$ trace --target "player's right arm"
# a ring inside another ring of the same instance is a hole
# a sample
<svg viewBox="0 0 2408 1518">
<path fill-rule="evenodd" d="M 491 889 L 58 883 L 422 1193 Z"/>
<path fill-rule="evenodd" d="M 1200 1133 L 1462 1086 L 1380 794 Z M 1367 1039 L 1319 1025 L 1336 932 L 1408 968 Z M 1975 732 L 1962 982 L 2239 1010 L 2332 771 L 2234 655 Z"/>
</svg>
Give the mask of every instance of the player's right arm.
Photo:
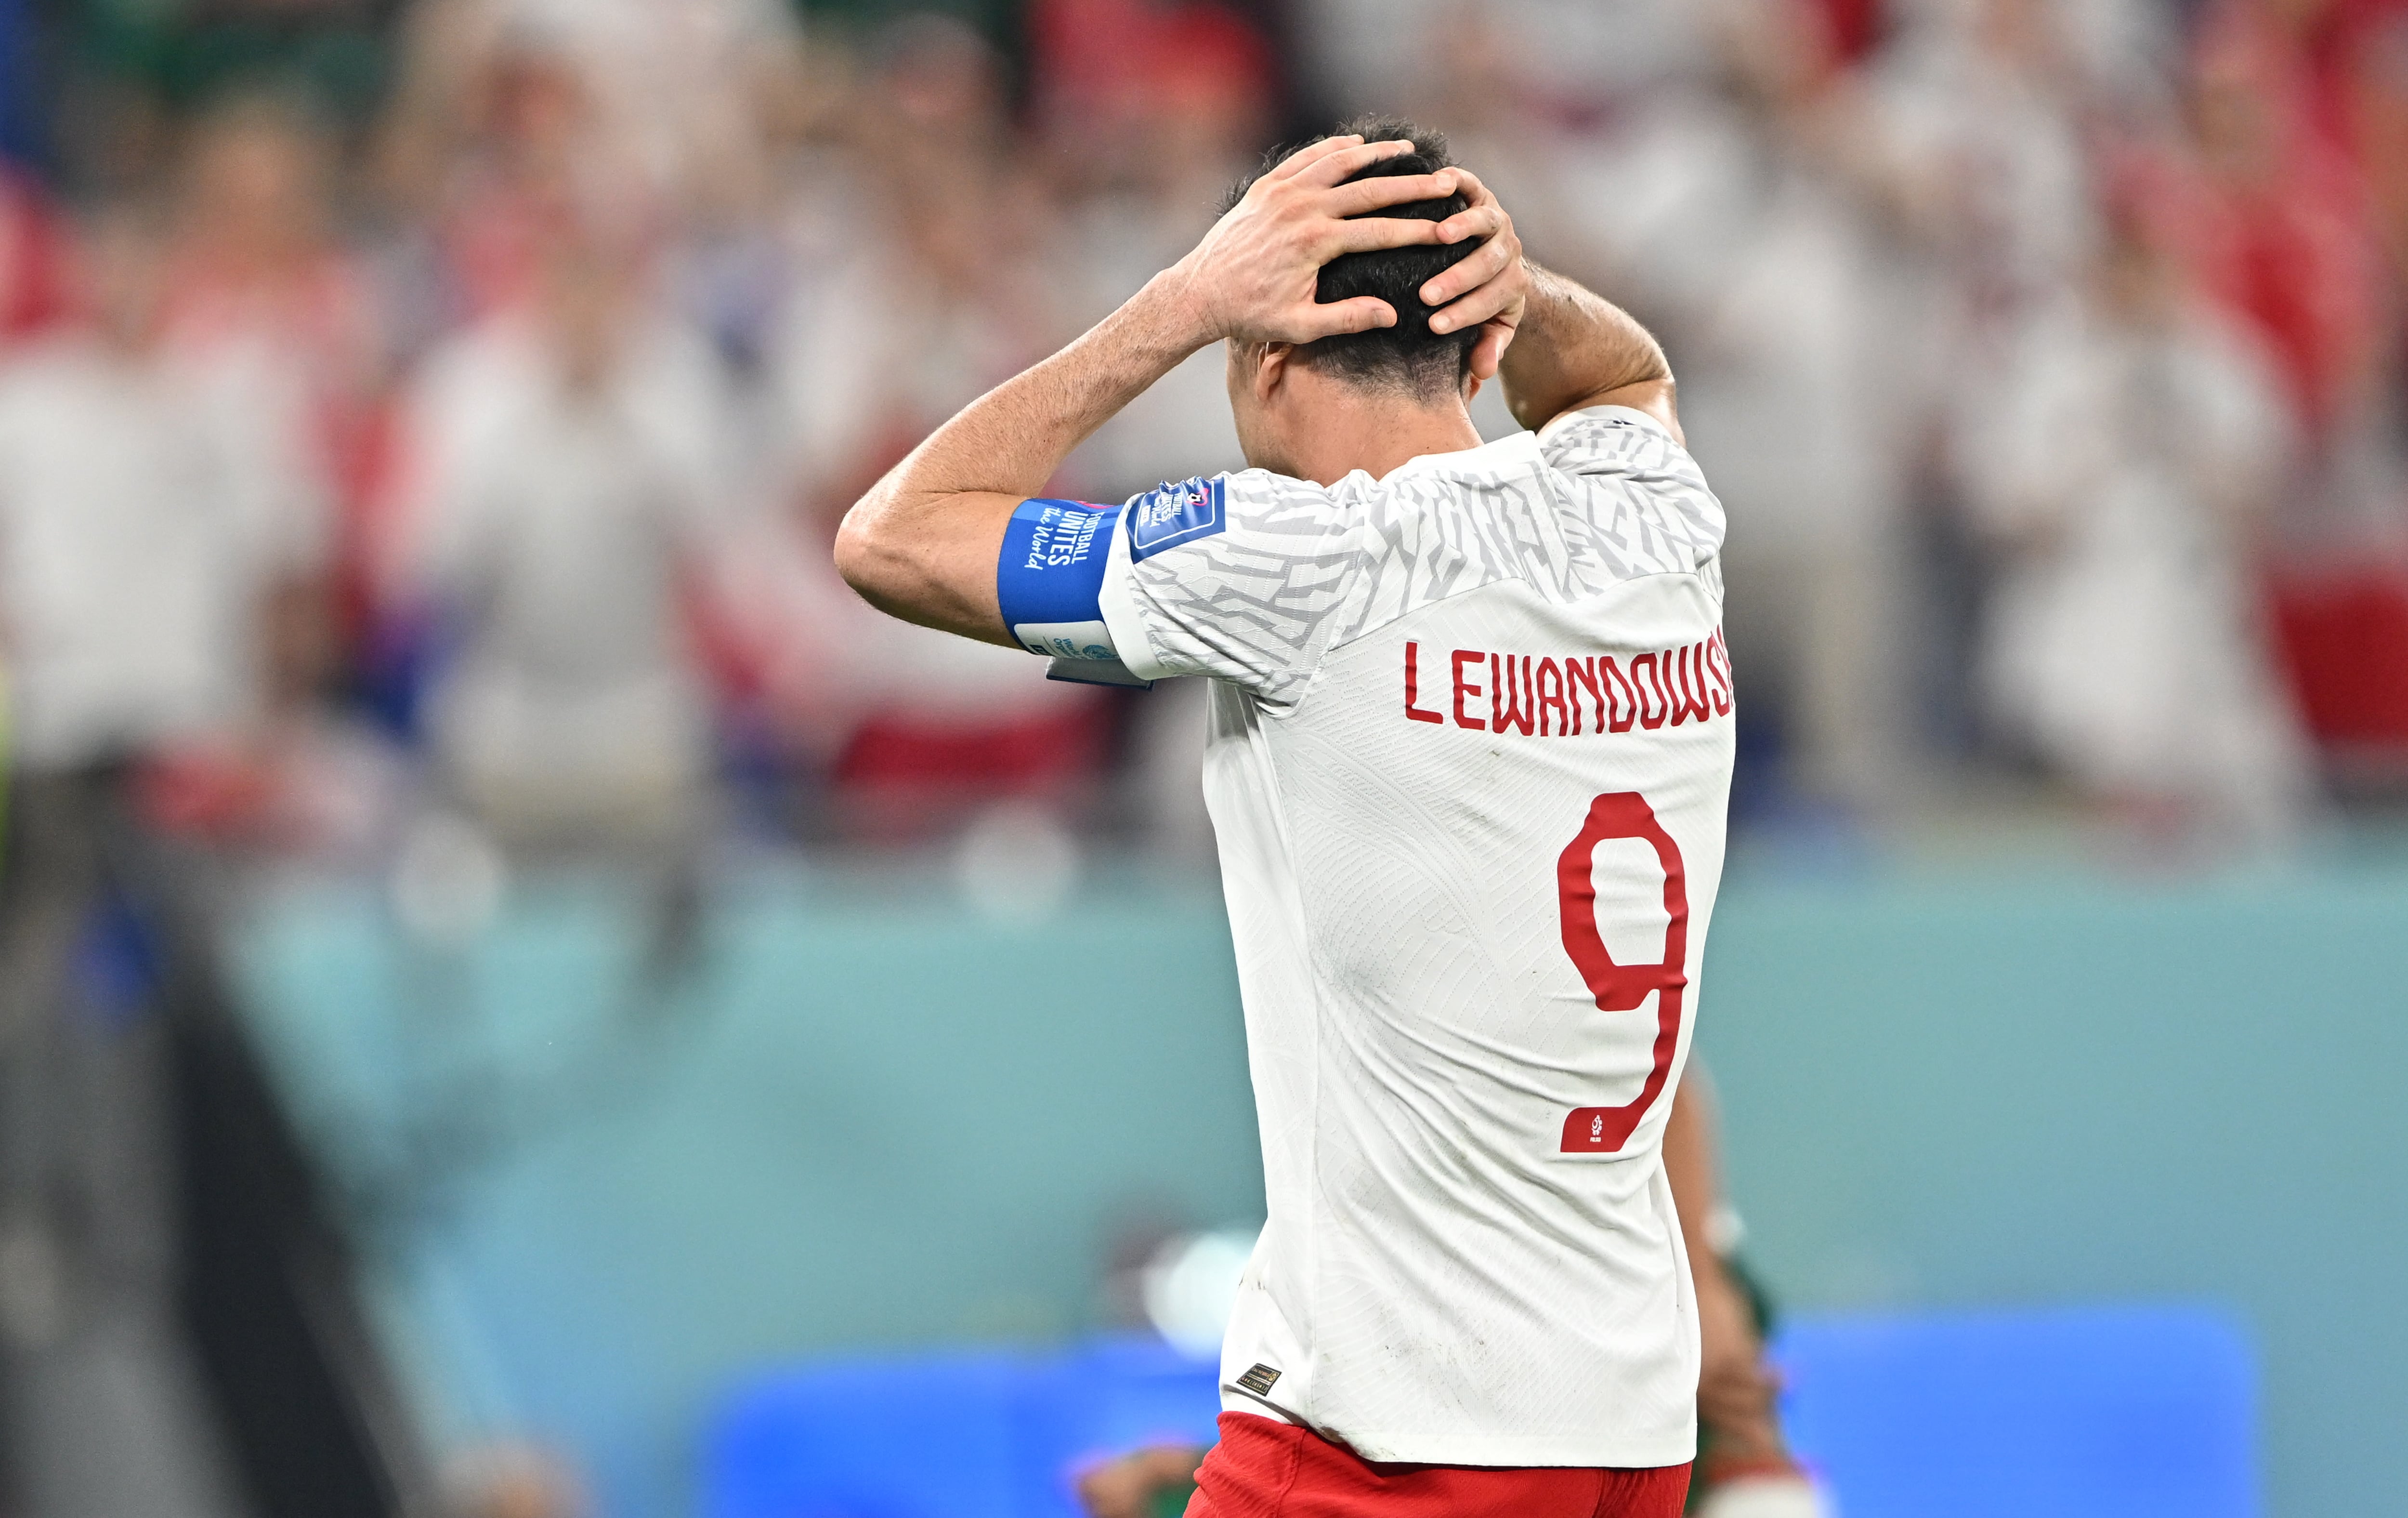
<svg viewBox="0 0 2408 1518">
<path fill-rule="evenodd" d="M 1350 181 L 1354 173 L 1411 148 L 1405 141 L 1365 142 L 1349 135 L 1300 149 L 1259 179 L 1192 252 L 1077 341 L 971 403 L 896 465 L 847 514 L 835 543 L 838 571 L 871 604 L 906 620 L 994 643 L 1017 643 L 997 596 L 996 571 L 1009 526 L 1023 502 L 1037 499 L 1070 452 L 1135 397 L 1202 346 L 1218 340 L 1299 344 L 1396 322 L 1386 303 L 1369 296 L 1324 304 L 1315 298 L 1318 269 L 1340 254 L 1487 235 L 1511 224 L 1491 196 L 1440 224 L 1377 214 L 1389 206 L 1456 194 L 1463 171 Z M 1460 283 L 1461 320 L 1484 323 L 1510 295 L 1483 277 Z"/>
<path fill-rule="evenodd" d="M 1474 373 L 1479 379 L 1501 378 L 1508 407 L 1517 421 L 1535 431 L 1566 413 L 1598 406 L 1624 406 L 1644 412 L 1662 424 L 1676 441 L 1684 441 L 1675 412 L 1673 374 L 1659 343 L 1629 314 L 1578 283 L 1526 261 L 1508 222 L 1490 242 L 1432 280 L 1421 292 L 1424 301 L 1436 309 L 1487 282 L 1514 287 L 1514 297 L 1487 320 L 1474 356 Z M 1496 206 L 1495 197 L 1473 175 L 1458 168 L 1455 172 L 1474 213 Z M 1445 331 L 1455 320 L 1441 310 L 1430 322 L 1433 331 Z"/>
</svg>

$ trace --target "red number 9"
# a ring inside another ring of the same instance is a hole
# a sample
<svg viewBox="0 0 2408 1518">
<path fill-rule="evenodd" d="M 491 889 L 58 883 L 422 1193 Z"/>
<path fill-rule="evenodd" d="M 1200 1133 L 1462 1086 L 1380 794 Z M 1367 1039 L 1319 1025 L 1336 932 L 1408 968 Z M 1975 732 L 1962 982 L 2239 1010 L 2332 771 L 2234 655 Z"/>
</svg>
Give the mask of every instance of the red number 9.
<svg viewBox="0 0 2408 1518">
<path fill-rule="evenodd" d="M 1682 1024 L 1688 909 L 1684 866 L 1679 848 L 1639 792 L 1618 792 L 1596 796 L 1581 831 L 1563 851 L 1557 865 L 1562 943 L 1601 1011 L 1635 1011 L 1651 992 L 1659 992 L 1652 1066 L 1637 1099 L 1622 1106 L 1578 1107 L 1566 1119 L 1560 1149 L 1563 1153 L 1618 1152 L 1661 1094 L 1677 1048 Z M 1630 965 L 1617 964 L 1602 941 L 1596 925 L 1592 856 L 1600 841 L 1639 838 L 1653 846 L 1664 874 L 1663 896 L 1668 921 L 1661 963 Z"/>
</svg>

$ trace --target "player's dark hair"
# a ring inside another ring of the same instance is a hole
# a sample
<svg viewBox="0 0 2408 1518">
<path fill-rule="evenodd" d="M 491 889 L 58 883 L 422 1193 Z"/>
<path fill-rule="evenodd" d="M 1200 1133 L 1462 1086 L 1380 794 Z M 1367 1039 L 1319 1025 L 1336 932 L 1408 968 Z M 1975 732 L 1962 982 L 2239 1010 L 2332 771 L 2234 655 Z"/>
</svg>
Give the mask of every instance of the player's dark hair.
<svg viewBox="0 0 2408 1518">
<path fill-rule="evenodd" d="M 1297 350 L 1305 362 L 1361 384 L 1400 390 L 1426 399 L 1459 391 L 1468 376 L 1479 328 L 1434 334 L 1427 324 L 1433 311 L 1418 296 L 1423 285 L 1477 248 L 1485 239 L 1470 239 L 1452 245 L 1433 243 L 1341 255 L 1318 270 L 1316 300 L 1326 304 L 1368 296 L 1384 300 L 1398 314 L 1396 325 L 1327 338 Z M 1346 181 L 1428 174 L 1454 165 L 1444 137 L 1397 118 L 1366 117 L 1348 122 L 1326 136 L 1360 135 L 1367 142 L 1411 141 L 1414 150 L 1372 165 Z M 1466 209 L 1469 201 L 1459 194 L 1449 197 L 1399 204 L 1369 212 L 1370 216 L 1439 222 Z M 1234 206 L 1261 173 L 1296 150 L 1282 149 L 1232 190 L 1224 208 Z"/>
</svg>

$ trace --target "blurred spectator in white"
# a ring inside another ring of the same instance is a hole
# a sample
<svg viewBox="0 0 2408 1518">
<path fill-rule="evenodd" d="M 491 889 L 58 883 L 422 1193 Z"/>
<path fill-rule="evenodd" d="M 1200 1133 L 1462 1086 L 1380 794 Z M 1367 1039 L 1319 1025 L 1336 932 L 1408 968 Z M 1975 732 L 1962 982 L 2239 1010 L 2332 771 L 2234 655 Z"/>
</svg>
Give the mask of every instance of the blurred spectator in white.
<svg viewBox="0 0 2408 1518">
<path fill-rule="evenodd" d="M 686 634 L 681 576 L 710 551 L 714 520 L 729 507 L 728 418 L 723 378 L 704 340 L 666 314 L 643 255 L 649 233 L 639 211 L 623 208 L 562 208 L 538 253 L 534 298 L 448 341 L 432 354 L 408 395 L 403 510 L 409 550 L 404 593 L 433 601 L 447 647 L 428 718 L 437 759 L 458 791 L 507 842 L 534 846 L 614 846 L 652 851 L 690 841 L 703 814 L 712 760 L 711 705 Z"/>
<path fill-rule="evenodd" d="M 1271 120 L 1272 61 L 1268 46 L 1244 20 L 1218 4 L 1187 4 L 1163 9 L 1125 3 L 1100 7 L 1125 13 L 1109 53 L 1092 51 L 1096 3 L 1040 6 L 1038 18 L 1054 17 L 1052 31 L 1091 46 L 1062 46 L 1039 61 L 1044 93 L 1063 105 L 1041 114 L 1058 136 L 1048 162 L 1075 164 L 1080 173 L 1062 226 L 1061 249 L 1079 279 L 1077 324 L 1097 321 L 1191 249 L 1217 217 L 1224 196 L 1267 147 Z M 1079 489 L 1100 500 L 1120 500 L 1162 483 L 1244 467 L 1226 396 L 1226 354 L 1217 344 L 1191 357 L 1103 426 L 1068 466 Z"/>
<path fill-rule="evenodd" d="M 1592 122 L 1613 115 L 1667 90 L 1683 91 L 1712 66 L 1698 0 L 1500 0 L 1473 6 L 1463 0 L 1320 0 L 1301 9 L 1297 25 L 1315 84 L 1344 111 L 1392 111 L 1418 93 L 1426 98 L 1433 65 L 1426 43 L 1449 19 L 1473 13 L 1507 38 L 1525 73 L 1526 105 L 1544 117 Z M 1442 120 L 1430 123 L 1442 131 L 1452 123 Z"/>
<path fill-rule="evenodd" d="M 372 288 L 332 230 L 333 145 L 299 108 L 267 97 L 238 97 L 215 108 L 195 126 L 187 150 L 166 309 L 166 340 L 187 363 L 245 377 L 301 467 L 309 470 L 333 517 L 322 529 L 332 550 L 340 628 L 349 642 L 360 634 L 367 587 L 360 551 L 362 513 L 379 459 L 383 345 Z"/>
<path fill-rule="evenodd" d="M 1080 282 L 1079 323 L 1097 321 L 1193 247 L 1215 220 L 1227 191 L 1258 162 L 1271 134 L 1275 62 L 1267 42 L 1240 15 L 1218 4 L 1145 5 L 1134 0 L 1054 0 L 1033 10 L 1041 121 L 1050 134 L 1048 164 L 1065 166 L 1070 195 L 1060 247 Z M 1168 482 L 1244 468 L 1226 394 L 1226 354 L 1218 343 L 1197 353 L 1111 420 L 1068 462 L 1071 488 L 1088 499 L 1114 502 Z M 1193 860 L 1211 858 L 1213 841 L 1201 793 L 1205 682 L 1165 682 L 1130 706 L 1124 779 L 1136 836 L 1158 851 Z"/>
<path fill-rule="evenodd" d="M 2301 823 L 2312 793 L 2307 757 L 2255 625 L 2248 565 L 2252 533 L 2270 509 L 2297 440 L 2264 352 L 2194 294 L 2137 207 L 2113 218 L 2109 245 L 2086 280 L 2022 327 L 1986 392 L 1971 392 L 1958 434 L 1965 497 L 2000 557 L 1981 660 L 1984 690 L 2000 729 L 2150 843 L 2216 847 L 2280 843 Z"/>
<path fill-rule="evenodd" d="M 435 0 L 410 17 L 406 78 L 388 120 L 387 166 L 406 201 L 444 208 L 446 247 L 470 309 L 488 311 L 523 286 L 532 231 L 521 202 L 567 176 L 581 180 L 580 194 L 624 194 L 661 207 L 684 236 L 671 254 L 671 282 L 732 355 L 750 362 L 760 339 L 756 327 L 774 296 L 776 260 L 763 230 L 773 205 L 772 123 L 798 89 L 802 41 L 793 9 L 780 0 Z"/>
<path fill-rule="evenodd" d="M 1613 213 L 1588 203 L 1588 175 L 1609 171 L 1627 151 L 1626 127 L 1656 107 L 1705 85 L 1709 79 L 1697 48 L 1685 44 L 1657 63 L 1679 62 L 1681 69 L 1610 100 L 1570 97 L 1551 88 L 1541 71 L 1542 35 L 1531 32 L 1529 18 L 1463 0 L 1431 10 L 1414 72 L 1398 102 L 1412 119 L 1441 124 L 1455 154 L 1512 209 L 1517 231 L 1541 256 L 1580 278 L 1610 279 L 1619 273 L 1593 222 Z M 1475 398 L 1475 421 L 1512 428 L 1497 397 Z M 1706 36 L 1695 17 L 1674 15 L 1686 44 L 1699 43 Z M 1655 29 L 1669 36 L 1671 22 L 1659 17 Z"/>
<path fill-rule="evenodd" d="M 72 319 L 0 365 L 0 629 L 8 680 L 9 830 L 0 892 L 0 1430 L 11 1451 L 0 1495 L 11 1511 L 229 1518 L 243 1511 L 198 1368 L 178 1323 L 179 1170 L 166 1027 L 140 1003 L 95 993 L 76 969 L 108 900 L 139 894 L 146 930 L 165 938 L 217 900 L 189 851 L 153 847 L 161 823 L 184 831 L 245 831 L 270 821 L 280 722 L 308 681 L 277 660 L 280 591 L 314 578 L 319 520 L 251 399 L 225 377 L 187 364 L 162 344 L 164 235 L 153 221 L 122 208 L 98 214 L 74 239 Z"/>
<path fill-rule="evenodd" d="M 79 321 L 28 348 L 0 373 L 0 617 L 5 617 L 15 760 L 33 771 L 64 770 L 173 746 L 248 754 L 308 686 L 308 655 L 321 645 L 309 622 L 324 550 L 325 510 L 273 402 L 250 384 L 248 371 L 195 363 L 163 342 L 165 267 L 160 230 L 145 216 L 122 209 L 101 216 L 83 237 L 78 261 Z"/>
<path fill-rule="evenodd" d="M 588 88 L 571 63 L 552 51 L 518 45 L 477 24 L 479 15 L 460 7 L 431 7 L 416 15 L 405 79 L 387 120 L 383 153 L 387 189 L 404 213 L 404 237 L 425 239 L 431 257 L 402 271 L 403 292 L 419 309 L 401 311 L 406 349 L 464 317 L 474 320 L 523 302 L 531 296 L 545 221 L 563 203 L 593 202 L 631 186 L 627 155 L 601 132 Z"/>
<path fill-rule="evenodd" d="M 789 68 L 801 41 L 794 9 L 780 0 L 443 0 L 484 12 L 485 24 L 499 28 L 526 47 L 552 51 L 574 65 L 591 91 L 606 131 L 627 143 L 648 194 L 671 197 L 684 212 L 706 211 L 751 195 L 763 169 L 756 92 L 779 71 Z"/>
<path fill-rule="evenodd" d="M 762 95 L 784 83 L 796 69 L 801 38 L 792 10 L 775 0 L 432 0 L 408 17 L 402 82 L 388 121 L 387 164 L 404 189 L 423 195 L 451 171 L 463 150 L 542 160 L 571 147 L 594 169 L 617 179 L 621 191 L 690 213 L 710 214 L 735 201 L 750 203 L 765 181 Z M 491 166 L 523 173 L 525 163 Z"/>
<path fill-rule="evenodd" d="M 1076 329 L 1054 261 L 1054 213 L 1005 123 L 999 60 L 973 31 L 924 15 L 897 23 L 875 40 L 869 75 L 853 113 L 848 171 L 796 184 L 798 239 L 836 253 L 830 266 L 801 271 L 772 351 L 786 493 L 796 510 L 798 566 L 773 593 L 783 629 L 767 693 L 791 743 L 829 760 L 846 815 L 875 834 L 916 833 L 959 816 L 959 804 L 999 796 L 1068 797 L 1098 772 L 1108 735 L 1107 716 L 1092 689 L 1045 681 L 1043 663 L 1017 651 L 936 636 L 867 612 L 824 568 L 836 517 L 907 450 L 969 399 L 1035 361 Z M 817 229 L 832 219 L 840 238 Z"/>
<path fill-rule="evenodd" d="M 310 402 L 312 424 L 331 434 L 374 380 L 379 340 L 369 291 L 331 228 L 333 147 L 305 114 L 270 97 L 243 97 L 218 107 L 195 126 L 189 142 L 169 292 L 169 337 L 204 361 L 221 365 L 261 362 L 287 371 Z"/>
<path fill-rule="evenodd" d="M 1642 288 L 1661 292 L 1681 339 L 1684 427 L 1737 523 L 1724 563 L 1730 588 L 1730 644 L 1781 733 L 1788 789 L 1869 818 L 1892 817 L 1915 801 L 1928 748 L 1916 723 L 1918 619 L 1907 507 L 1939 414 L 1930 398 L 1946 361 L 1943 294 L 1923 248 L 1898 224 L 1894 206 L 1867 184 L 1856 154 L 1865 130 L 1862 97 L 1822 7 L 1799 0 L 1727 0 L 1714 16 L 1720 86 L 1661 127 L 1686 156 L 1677 179 L 1655 188 L 1681 195 L 1665 241 L 1633 243 Z"/>
<path fill-rule="evenodd" d="M 2100 68 L 2090 65 L 2067 18 L 2083 8 L 2058 0 L 1919 0 L 1899 7 L 1899 36 L 1878 60 L 1870 78 L 1879 152 L 1901 204 L 1938 246 L 1956 289 L 1957 319 L 1974 331 L 2026 302 L 2049 296 L 2088 267 L 2099 239 L 2082 127 L 2084 113 L 2110 95 Z M 2128 0 L 2091 0 L 2106 11 L 2130 11 Z"/>
<path fill-rule="evenodd" d="M 804 270 L 781 326 L 775 356 L 794 477 L 817 509 L 842 509 L 953 409 L 1050 348 L 1068 318 L 1054 282 L 1039 276 L 1051 205 L 1016 148 L 1004 116 L 999 60 L 978 35 L 957 22 L 923 15 L 896 24 L 876 40 L 872 71 L 854 99 L 847 152 L 834 173 L 793 187 L 795 237 L 833 259 L 829 267 Z"/>
<path fill-rule="evenodd" d="M 1928 379 L 1939 367 L 1931 283 L 1891 235 L 1846 154 L 1857 129 L 1834 36 L 1823 8 L 1800 0 L 1731 0 L 1688 12 L 1706 53 L 1698 74 L 1630 102 L 1580 151 L 1555 150 L 1548 191 L 1554 242 L 1531 247 L 1622 292 L 1664 335 L 1682 383 L 1684 428 L 1737 525 L 1723 562 L 1730 586 L 1728 634 L 1756 716 L 1779 732 L 1788 793 L 1875 817 L 1899 808 L 1917 768 L 1904 513 L 1914 465 L 1931 419 Z M 1523 165 L 1545 166 L 1547 155 L 1524 152 Z"/>
</svg>

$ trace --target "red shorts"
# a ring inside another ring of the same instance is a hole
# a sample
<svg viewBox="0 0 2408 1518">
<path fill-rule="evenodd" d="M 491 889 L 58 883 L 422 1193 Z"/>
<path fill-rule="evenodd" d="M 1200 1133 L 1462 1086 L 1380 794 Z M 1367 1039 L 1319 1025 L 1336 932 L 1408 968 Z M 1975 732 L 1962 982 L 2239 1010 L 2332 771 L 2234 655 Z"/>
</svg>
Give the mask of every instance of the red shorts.
<svg viewBox="0 0 2408 1518">
<path fill-rule="evenodd" d="M 1197 1491 L 1186 1510 L 1186 1518 L 1678 1518 L 1686 1500 L 1690 1465 L 1634 1469 L 1583 1467 L 1500 1468 L 1370 1463 L 1299 1427 L 1253 1414 L 1224 1412 L 1219 1417 L 1220 1440 L 1197 1471 Z"/>
</svg>

